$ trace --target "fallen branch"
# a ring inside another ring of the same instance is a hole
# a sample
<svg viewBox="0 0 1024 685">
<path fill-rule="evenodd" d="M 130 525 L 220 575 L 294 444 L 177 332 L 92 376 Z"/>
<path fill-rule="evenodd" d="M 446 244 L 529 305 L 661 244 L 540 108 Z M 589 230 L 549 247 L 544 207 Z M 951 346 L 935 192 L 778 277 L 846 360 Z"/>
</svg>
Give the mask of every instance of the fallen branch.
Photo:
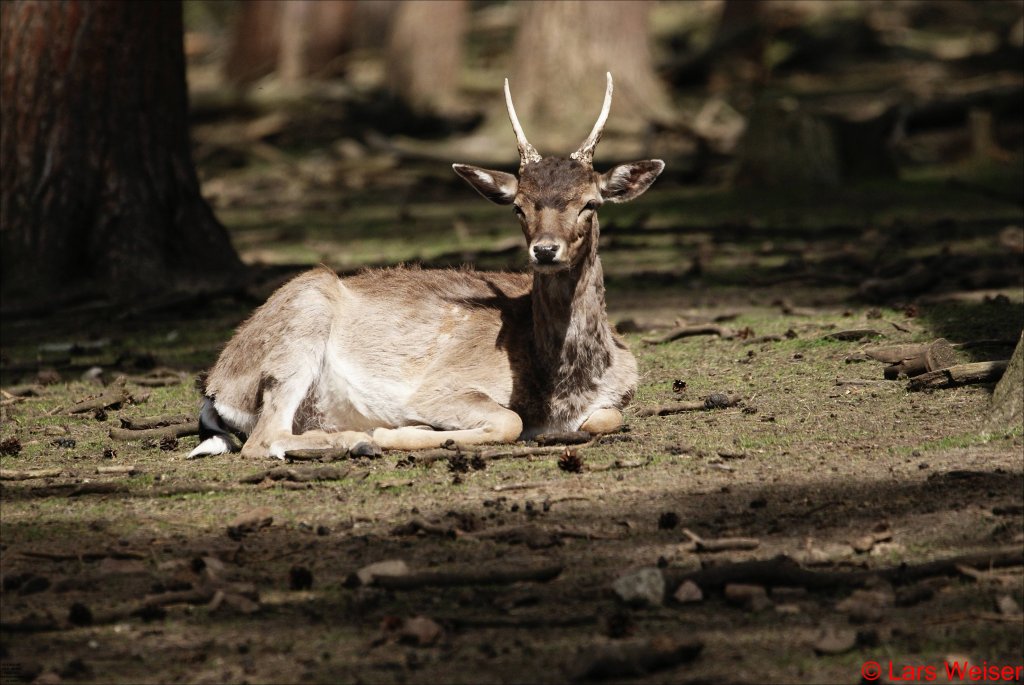
<svg viewBox="0 0 1024 685">
<path fill-rule="evenodd" d="M 59 468 L 41 469 L 19 470 L 0 469 L 0 480 L 27 480 L 31 479 L 59 477 L 63 473 L 63 469 Z"/>
<path fill-rule="evenodd" d="M 829 590 L 840 588 L 862 586 L 872 581 L 885 580 L 895 585 L 909 584 L 925 578 L 959 574 L 957 566 L 994 567 L 1017 566 L 1024 564 L 1024 551 L 1020 548 L 1004 548 L 993 552 L 961 556 L 913 565 L 905 565 L 870 570 L 822 572 L 804 569 L 792 558 L 781 556 L 768 560 L 758 560 L 718 565 L 691 572 L 670 569 L 665 571 L 666 582 L 672 591 L 687 580 L 693 582 L 705 592 L 720 592 L 727 584 L 752 584 L 770 587 L 803 587 L 809 590 Z"/>
<path fill-rule="evenodd" d="M 133 440 L 175 438 L 199 434 L 199 422 L 193 418 L 189 423 L 164 426 L 164 427 L 139 430 L 131 430 L 120 428 L 110 428 L 109 437 L 116 440 Z"/>
<path fill-rule="evenodd" d="M 703 401 L 678 402 L 659 405 L 642 409 L 637 412 L 638 417 L 662 416 L 680 413 L 688 411 L 696 411 L 732 407 L 737 405 L 743 398 L 739 396 L 730 396 L 716 393 L 709 396 Z"/>
<path fill-rule="evenodd" d="M 352 469 L 333 466 L 324 466 L 326 467 L 314 468 L 309 467 L 303 468 L 277 467 L 257 472 L 244 477 L 239 482 L 245 484 L 256 484 L 268 479 L 274 481 L 286 481 L 302 483 L 325 480 L 342 480 L 350 474 Z"/>
<path fill-rule="evenodd" d="M 167 371 L 162 373 L 152 372 L 143 376 L 130 376 L 126 379 L 132 383 L 142 386 L 149 387 L 164 387 L 182 384 L 187 378 L 187 374 L 170 371 Z"/>
<path fill-rule="evenodd" d="M 506 458 L 517 458 L 544 455 L 560 455 L 565 453 L 565 446 L 549 446 L 547 447 L 517 447 L 501 448 L 484 450 L 478 453 L 479 457 L 485 460 L 494 460 Z M 578 448 L 582 448 L 590 446 L 593 441 L 577 446 Z M 471 458 L 477 454 L 463 452 L 466 456 Z"/>
<path fill-rule="evenodd" d="M 563 445 L 575 445 L 587 443 L 592 440 L 593 435 L 586 431 L 571 431 L 569 432 L 556 432 L 537 435 L 535 440 L 540 446 Z"/>
<path fill-rule="evenodd" d="M 184 414 L 169 414 L 149 417 L 141 417 L 133 418 L 119 417 L 121 428 L 131 430 L 142 430 L 189 423 L 197 420 L 195 416 Z"/>
<path fill-rule="evenodd" d="M 989 383 L 997 382 L 1002 376 L 1008 366 L 1009 360 L 979 362 L 958 365 L 922 374 L 910 380 L 907 386 L 908 390 L 915 391 L 930 389 L 938 389 L 968 384 Z"/>
<path fill-rule="evenodd" d="M 562 565 L 549 565 L 531 569 L 493 570 L 477 571 L 423 572 L 397 576 L 379 576 L 374 578 L 374 585 L 381 588 L 395 590 L 406 590 L 424 587 L 446 587 L 484 585 L 504 585 L 519 582 L 548 582 L 562 573 Z"/>
<path fill-rule="evenodd" d="M 716 335 L 724 339 L 730 339 L 735 337 L 735 333 L 732 329 L 715 324 L 697 325 L 682 326 L 671 330 L 660 336 L 653 338 L 644 339 L 643 343 L 647 345 L 654 345 L 667 343 L 685 337 L 707 335 Z"/>
<path fill-rule="evenodd" d="M 553 484 L 544 482 L 535 482 L 533 483 L 524 483 L 502 484 L 496 485 L 491 489 L 495 492 L 503 492 L 547 487 Z"/>
<path fill-rule="evenodd" d="M 132 475 L 138 472 L 134 465 L 112 465 L 110 466 L 101 466 L 97 467 L 96 472 L 98 474 L 107 474 Z"/>
<path fill-rule="evenodd" d="M 941 338 L 927 344 L 909 344 L 864 351 L 868 357 L 889 364 L 884 371 L 884 377 L 889 380 L 894 380 L 901 375 L 912 377 L 953 366 L 957 360 L 954 348 L 947 340 Z"/>
<path fill-rule="evenodd" d="M 95 411 L 97 410 L 118 407 L 131 398 L 130 394 L 126 388 L 126 380 L 125 376 L 119 376 L 109 385 L 100 396 L 80 401 L 66 410 L 67 413 L 75 414 Z M 51 413 L 60 413 L 59 409 Z"/>
<path fill-rule="evenodd" d="M 871 337 L 883 337 L 879 331 L 872 329 L 851 329 L 849 330 L 838 331 L 822 336 L 821 340 L 848 341 L 853 341 Z"/>
<path fill-rule="evenodd" d="M 695 552 L 705 552 L 712 553 L 724 551 L 749 550 L 755 549 L 760 546 L 760 541 L 755 538 L 728 538 L 704 539 L 688 529 L 683 528 L 682 533 L 690 538 L 691 544 L 689 550 Z"/>
<path fill-rule="evenodd" d="M 591 472 L 600 472 L 623 469 L 641 468 L 650 465 L 654 461 L 653 457 L 647 457 L 646 459 L 629 462 L 625 462 L 621 460 L 616 460 L 610 464 L 604 466 L 588 467 L 587 470 Z"/>
<path fill-rule="evenodd" d="M 835 382 L 835 386 L 859 386 L 882 385 L 886 385 L 887 381 L 879 379 L 843 379 L 837 378 Z"/>
<path fill-rule="evenodd" d="M 43 395 L 45 391 L 44 386 L 37 384 L 26 384 L 22 385 L 10 386 L 3 389 L 4 396 L 19 397 L 19 398 L 36 397 Z"/>
</svg>

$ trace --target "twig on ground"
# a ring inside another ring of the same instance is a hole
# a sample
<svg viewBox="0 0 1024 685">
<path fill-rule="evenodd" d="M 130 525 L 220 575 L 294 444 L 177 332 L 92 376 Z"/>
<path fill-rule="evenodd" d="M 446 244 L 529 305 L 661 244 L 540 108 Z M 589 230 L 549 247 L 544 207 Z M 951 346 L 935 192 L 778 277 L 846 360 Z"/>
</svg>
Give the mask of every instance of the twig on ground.
<svg viewBox="0 0 1024 685">
<path fill-rule="evenodd" d="M 59 468 L 52 468 L 50 469 L 38 469 L 20 470 L 0 469 L 0 480 L 27 480 L 31 479 L 59 477 L 63 473 L 63 469 Z"/>
<path fill-rule="evenodd" d="M 199 422 L 192 418 L 189 423 L 164 426 L 165 427 L 137 430 L 133 430 L 114 427 L 110 429 L 109 436 L 116 440 L 133 440 L 175 438 L 199 434 Z"/>
<path fill-rule="evenodd" d="M 101 466 L 97 467 L 96 472 L 98 474 L 113 474 L 132 475 L 138 472 L 135 465 L 112 465 L 110 466 Z"/>
<path fill-rule="evenodd" d="M 126 380 L 125 376 L 120 376 L 109 384 L 100 396 L 80 401 L 65 410 L 59 408 L 50 412 L 51 416 L 58 413 L 69 413 L 73 414 L 89 412 L 109 408 L 118 407 L 129 400 L 131 396 L 126 387 Z"/>
<path fill-rule="evenodd" d="M 791 558 L 783 556 L 768 560 L 747 561 L 710 567 L 691 572 L 666 571 L 666 580 L 672 589 L 687 581 L 692 581 L 705 592 L 720 591 L 728 584 L 753 584 L 765 586 L 785 586 L 802 587 L 812 590 L 828 590 L 842 587 L 861 586 L 870 581 L 880 579 L 899 585 L 931 577 L 957 574 L 959 565 L 986 567 L 1018 566 L 1024 564 L 1024 550 L 1017 548 L 1003 548 L 992 552 L 961 556 L 913 565 L 903 565 L 871 570 L 822 572 L 806 570 Z"/>
<path fill-rule="evenodd" d="M 121 428 L 129 430 L 140 430 L 149 429 L 181 424 L 186 424 L 197 420 L 195 416 L 184 414 L 168 414 L 149 417 L 139 417 L 133 418 L 119 417 Z"/>
<path fill-rule="evenodd" d="M 651 345 L 664 344 L 685 337 L 705 335 L 715 335 L 725 339 L 730 339 L 735 336 L 735 332 L 730 328 L 714 324 L 704 324 L 698 325 L 680 326 L 660 336 L 643 340 L 644 344 Z"/>
<path fill-rule="evenodd" d="M 636 461 L 628 461 L 616 460 L 610 464 L 602 466 L 588 467 L 587 470 L 593 472 L 600 472 L 623 469 L 641 468 L 650 465 L 655 460 L 650 456 L 645 459 Z"/>
<path fill-rule="evenodd" d="M 750 550 L 755 549 L 760 546 L 760 541 L 755 538 L 744 538 L 746 537 L 731 538 L 704 539 L 685 527 L 682 531 L 691 541 L 690 550 L 696 552 L 707 552 L 711 553 L 725 551 Z"/>
<path fill-rule="evenodd" d="M 494 492 L 503 492 L 547 487 L 553 485 L 552 483 L 544 482 L 534 482 L 532 483 L 522 483 L 502 484 L 496 485 L 492 488 Z"/>
<path fill-rule="evenodd" d="M 739 396 L 727 396 L 716 392 L 702 401 L 679 402 L 663 404 L 641 409 L 637 413 L 638 417 L 662 416 L 680 413 L 688 411 L 696 411 L 732 407 L 737 405 L 743 398 Z"/>
</svg>

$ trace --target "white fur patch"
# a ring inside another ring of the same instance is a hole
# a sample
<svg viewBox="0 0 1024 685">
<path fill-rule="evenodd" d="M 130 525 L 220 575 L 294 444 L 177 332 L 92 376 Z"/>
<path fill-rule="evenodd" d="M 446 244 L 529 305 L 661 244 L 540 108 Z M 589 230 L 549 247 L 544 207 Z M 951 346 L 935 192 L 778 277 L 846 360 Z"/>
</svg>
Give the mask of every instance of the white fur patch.
<svg viewBox="0 0 1024 685">
<path fill-rule="evenodd" d="M 217 435 L 205 440 L 189 453 L 186 459 L 190 459 L 227 453 L 232 451 L 232 445 L 222 436 Z"/>
<path fill-rule="evenodd" d="M 215 401 L 214 406 L 217 412 L 228 426 L 237 431 L 246 434 L 251 433 L 257 420 L 257 416 L 251 413 L 239 410 L 220 402 Z"/>
</svg>

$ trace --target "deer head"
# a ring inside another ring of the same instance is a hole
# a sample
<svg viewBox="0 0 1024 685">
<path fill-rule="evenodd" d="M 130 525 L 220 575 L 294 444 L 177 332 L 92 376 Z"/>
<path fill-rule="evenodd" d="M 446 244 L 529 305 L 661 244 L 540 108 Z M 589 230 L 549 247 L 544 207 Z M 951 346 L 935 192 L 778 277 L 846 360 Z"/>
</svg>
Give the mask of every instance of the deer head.
<svg viewBox="0 0 1024 685">
<path fill-rule="evenodd" d="M 606 93 L 601 113 L 589 136 L 569 158 L 542 157 L 526 138 L 515 111 L 507 78 L 504 86 L 508 114 L 517 138 L 520 160 L 519 175 L 455 163 L 453 169 L 482 195 L 496 204 L 511 204 L 524 232 L 531 266 L 538 272 L 552 272 L 570 269 L 596 249 L 598 225 L 596 211 L 605 202 L 626 202 L 639 196 L 650 186 L 664 168 L 664 162 L 656 159 L 621 164 L 602 174 L 595 171 L 592 164 L 595 148 L 601 137 L 610 110 L 613 88 L 612 77 L 608 72 Z"/>
</svg>

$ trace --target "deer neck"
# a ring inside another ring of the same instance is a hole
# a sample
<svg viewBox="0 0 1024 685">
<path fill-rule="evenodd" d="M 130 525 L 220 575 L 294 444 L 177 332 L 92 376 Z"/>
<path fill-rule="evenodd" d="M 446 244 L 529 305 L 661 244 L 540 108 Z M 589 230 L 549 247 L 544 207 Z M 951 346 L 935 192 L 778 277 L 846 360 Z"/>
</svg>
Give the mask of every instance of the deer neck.
<svg viewBox="0 0 1024 685">
<path fill-rule="evenodd" d="M 543 377 L 551 380 L 553 390 L 557 393 L 561 388 L 570 394 L 596 382 L 611 363 L 613 335 L 606 316 L 602 265 L 597 254 L 597 229 L 595 225 L 590 249 L 580 263 L 568 270 L 550 274 L 535 272 L 532 293 L 532 305 L 535 363 Z"/>
</svg>

